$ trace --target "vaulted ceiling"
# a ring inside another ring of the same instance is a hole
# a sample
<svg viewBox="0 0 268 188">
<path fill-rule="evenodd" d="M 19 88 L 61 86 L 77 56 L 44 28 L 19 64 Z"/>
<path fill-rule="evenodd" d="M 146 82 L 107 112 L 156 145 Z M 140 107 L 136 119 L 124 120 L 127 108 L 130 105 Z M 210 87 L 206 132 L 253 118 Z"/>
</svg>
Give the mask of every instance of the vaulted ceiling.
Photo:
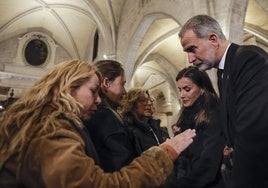
<svg viewBox="0 0 268 188">
<path fill-rule="evenodd" d="M 56 41 L 58 45 L 63 46 L 67 51 L 71 57 L 83 59 L 88 58 L 88 53 L 91 52 L 95 31 L 98 30 L 104 41 L 100 55 L 101 56 L 107 53 L 116 54 L 115 49 L 107 48 L 104 45 L 112 45 L 116 46 L 120 22 L 120 18 L 124 18 L 123 12 L 124 4 L 126 0 L 55 0 L 9 0 L 0 2 L 0 42 L 8 39 L 12 37 L 21 35 L 31 31 L 42 31 L 50 35 Z M 179 25 L 171 18 L 161 18 L 151 24 L 139 47 L 138 56 L 142 61 L 142 54 L 146 51 L 150 51 L 156 54 L 162 54 L 170 62 L 178 62 L 179 55 L 178 52 L 179 46 L 177 36 Z M 255 35 L 262 44 L 266 46 L 268 35 L 268 0 L 249 0 L 245 20 L 245 32 Z M 176 67 L 180 68 L 184 65 L 175 64 Z M 147 1 L 142 0 L 139 2 L 143 3 Z"/>
</svg>

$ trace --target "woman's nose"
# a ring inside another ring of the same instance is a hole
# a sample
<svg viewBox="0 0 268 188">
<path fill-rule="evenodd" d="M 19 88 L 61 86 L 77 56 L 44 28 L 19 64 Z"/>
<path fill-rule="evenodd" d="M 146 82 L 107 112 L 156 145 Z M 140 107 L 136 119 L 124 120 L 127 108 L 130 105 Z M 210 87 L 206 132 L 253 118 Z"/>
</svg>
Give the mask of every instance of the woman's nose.
<svg viewBox="0 0 268 188">
<path fill-rule="evenodd" d="M 184 98 L 184 91 L 182 89 L 180 92 L 180 97 L 183 98 Z"/>
<path fill-rule="evenodd" d="M 99 95 L 98 95 L 96 99 L 95 100 L 95 104 L 98 105 L 101 103 L 101 99 Z"/>
</svg>

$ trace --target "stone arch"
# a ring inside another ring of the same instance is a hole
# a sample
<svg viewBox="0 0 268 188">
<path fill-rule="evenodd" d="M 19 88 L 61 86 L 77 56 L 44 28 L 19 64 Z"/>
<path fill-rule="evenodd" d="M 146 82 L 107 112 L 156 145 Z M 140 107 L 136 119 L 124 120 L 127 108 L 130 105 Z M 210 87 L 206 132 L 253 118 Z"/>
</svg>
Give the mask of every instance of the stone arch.
<svg viewBox="0 0 268 188">
<path fill-rule="evenodd" d="M 135 61 L 137 58 L 137 53 L 140 45 L 142 41 L 144 36 L 154 21 L 159 19 L 166 18 L 168 16 L 162 13 L 152 13 L 154 14 L 149 14 L 145 16 L 136 29 L 129 43 L 126 51 L 125 52 L 124 57 L 126 57 L 124 61 L 123 59 L 122 61 L 126 70 L 126 74 L 127 86 L 133 75 L 134 71 L 137 67 L 140 62 L 139 61 Z"/>
</svg>

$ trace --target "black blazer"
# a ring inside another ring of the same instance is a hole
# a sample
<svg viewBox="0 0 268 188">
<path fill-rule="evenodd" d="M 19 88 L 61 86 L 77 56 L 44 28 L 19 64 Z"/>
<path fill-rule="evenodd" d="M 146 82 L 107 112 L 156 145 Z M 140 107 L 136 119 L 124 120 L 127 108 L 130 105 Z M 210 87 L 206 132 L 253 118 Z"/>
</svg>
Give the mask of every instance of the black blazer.
<svg viewBox="0 0 268 188">
<path fill-rule="evenodd" d="M 234 164 L 233 171 L 233 187 L 242 188 L 248 187 L 252 188 L 257 187 L 268 187 L 268 175 L 267 171 L 268 167 L 268 57 L 267 53 L 257 46 L 239 46 L 232 43 L 227 52 L 224 70 L 223 90 L 221 94 L 221 122 L 229 145 L 234 147 L 233 160 Z"/>
</svg>

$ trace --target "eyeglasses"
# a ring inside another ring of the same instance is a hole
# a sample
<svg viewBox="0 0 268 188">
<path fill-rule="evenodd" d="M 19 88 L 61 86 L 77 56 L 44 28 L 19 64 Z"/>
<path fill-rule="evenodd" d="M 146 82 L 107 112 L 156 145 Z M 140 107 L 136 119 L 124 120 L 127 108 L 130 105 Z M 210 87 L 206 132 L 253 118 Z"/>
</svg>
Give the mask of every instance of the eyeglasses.
<svg viewBox="0 0 268 188">
<path fill-rule="evenodd" d="M 154 99 L 152 98 L 144 98 L 146 99 L 142 99 L 138 101 L 144 104 L 149 104 L 149 103 L 153 104 L 154 103 Z"/>
</svg>

